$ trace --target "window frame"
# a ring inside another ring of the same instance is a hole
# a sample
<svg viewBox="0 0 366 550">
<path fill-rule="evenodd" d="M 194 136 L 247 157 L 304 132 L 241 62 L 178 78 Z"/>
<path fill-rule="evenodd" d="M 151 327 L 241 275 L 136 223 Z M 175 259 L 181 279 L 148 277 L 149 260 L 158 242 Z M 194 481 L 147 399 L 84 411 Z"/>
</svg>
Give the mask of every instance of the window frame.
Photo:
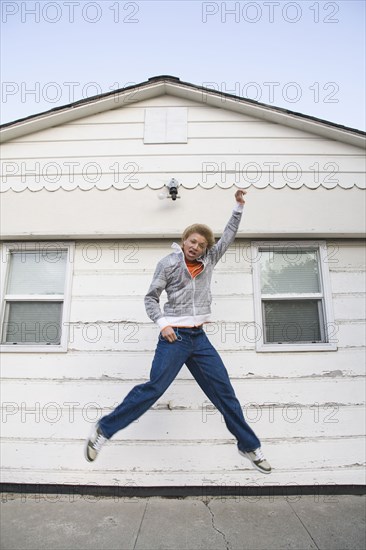
<svg viewBox="0 0 366 550">
<path fill-rule="evenodd" d="M 0 351 L 14 353 L 45 352 L 49 353 L 60 352 L 67 352 L 68 346 L 70 309 L 71 303 L 71 292 L 75 246 L 75 242 L 47 241 L 20 241 L 16 242 L 2 243 L 1 248 L 1 266 L 0 313 Z M 62 250 L 67 252 L 65 273 L 64 288 L 63 294 L 48 295 L 36 294 L 23 294 L 19 295 L 6 293 L 9 276 L 10 264 L 10 257 L 13 252 L 20 252 L 24 253 L 39 252 L 43 245 L 49 251 L 55 250 L 59 251 Z M 61 333 L 60 344 L 51 344 L 7 343 L 2 341 L 4 334 L 4 324 L 6 308 L 7 303 L 14 301 L 62 302 Z"/>
<path fill-rule="evenodd" d="M 277 240 L 275 241 L 264 240 L 251 242 L 254 312 L 256 326 L 259 326 L 258 335 L 256 342 L 256 352 L 281 352 L 304 351 L 337 351 L 337 341 L 327 330 L 326 341 L 313 343 L 313 342 L 276 343 L 274 342 L 266 343 L 264 339 L 264 321 L 262 308 L 264 300 L 268 299 L 277 300 L 291 300 L 301 299 L 301 293 L 286 293 L 271 294 L 269 299 L 267 294 L 262 296 L 260 274 L 260 249 L 268 249 L 274 251 L 289 248 L 300 249 L 316 250 L 318 255 L 318 263 L 321 291 L 320 293 L 305 293 L 302 295 L 308 299 L 321 300 L 323 305 L 321 313 L 324 323 L 320 328 L 322 336 L 325 329 L 335 326 L 330 276 L 329 271 L 327 249 L 326 241 L 322 240 L 311 241 L 297 240 Z"/>
</svg>

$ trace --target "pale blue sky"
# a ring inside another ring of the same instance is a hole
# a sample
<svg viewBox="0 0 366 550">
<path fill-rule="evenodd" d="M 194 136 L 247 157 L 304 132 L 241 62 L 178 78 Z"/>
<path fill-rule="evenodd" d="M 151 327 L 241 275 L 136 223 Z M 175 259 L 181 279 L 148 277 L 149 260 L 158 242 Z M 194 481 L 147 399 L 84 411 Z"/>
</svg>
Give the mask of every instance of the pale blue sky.
<svg viewBox="0 0 366 550">
<path fill-rule="evenodd" d="M 365 130 L 365 2 L 361 0 L 316 1 L 299 0 L 294 2 L 282 0 L 230 2 L 174 1 L 130 1 L 108 0 L 95 2 L 80 0 L 50 1 L 1 1 L 2 15 L 1 79 L 2 83 L 1 122 L 5 123 L 119 87 L 142 82 L 152 76 L 170 74 L 197 85 L 210 85 L 216 89 L 245 96 L 259 101 L 355 128 Z"/>
</svg>

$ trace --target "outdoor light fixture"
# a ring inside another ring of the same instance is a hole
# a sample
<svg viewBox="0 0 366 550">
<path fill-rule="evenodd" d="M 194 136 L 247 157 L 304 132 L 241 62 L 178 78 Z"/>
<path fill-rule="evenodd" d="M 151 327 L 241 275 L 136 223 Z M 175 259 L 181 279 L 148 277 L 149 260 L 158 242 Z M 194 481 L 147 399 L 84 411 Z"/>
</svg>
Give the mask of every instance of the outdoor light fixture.
<svg viewBox="0 0 366 550">
<path fill-rule="evenodd" d="M 177 180 L 174 178 L 172 178 L 169 183 L 166 184 L 167 189 L 168 187 L 169 194 L 161 193 L 159 194 L 159 198 L 162 199 L 167 198 L 171 198 L 174 202 L 177 198 L 181 198 L 178 194 L 178 188 L 179 184 Z"/>
</svg>

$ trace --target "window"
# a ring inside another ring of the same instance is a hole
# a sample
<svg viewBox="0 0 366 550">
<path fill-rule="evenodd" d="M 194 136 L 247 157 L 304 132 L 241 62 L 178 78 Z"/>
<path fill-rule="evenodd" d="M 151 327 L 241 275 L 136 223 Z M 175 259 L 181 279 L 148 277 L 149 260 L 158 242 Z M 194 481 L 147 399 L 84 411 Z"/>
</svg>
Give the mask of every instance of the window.
<svg viewBox="0 0 366 550">
<path fill-rule="evenodd" d="M 73 249 L 73 243 L 12 243 L 3 245 L 2 256 L 2 276 L 3 292 L 1 315 L 1 345 L 2 351 L 66 351 L 68 334 L 67 326 L 69 307 L 69 298 L 72 269 L 71 253 Z"/>
<path fill-rule="evenodd" d="M 335 327 L 332 310 L 330 285 L 325 242 L 292 242 L 265 242 L 252 243 L 252 252 L 254 287 L 255 320 L 258 328 L 257 351 L 327 350 L 336 349 Z"/>
</svg>

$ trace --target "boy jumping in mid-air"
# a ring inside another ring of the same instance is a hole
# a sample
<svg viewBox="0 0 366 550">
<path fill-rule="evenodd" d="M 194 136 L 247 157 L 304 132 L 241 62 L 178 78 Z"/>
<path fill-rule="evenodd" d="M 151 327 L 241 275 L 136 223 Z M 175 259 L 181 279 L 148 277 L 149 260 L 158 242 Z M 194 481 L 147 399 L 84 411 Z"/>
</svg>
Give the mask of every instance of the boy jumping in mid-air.
<svg viewBox="0 0 366 550">
<path fill-rule="evenodd" d="M 260 441 L 244 419 L 242 409 L 232 386 L 226 369 L 218 353 L 209 341 L 202 327 L 204 323 L 209 321 L 211 300 L 210 287 L 213 269 L 235 238 L 242 215 L 245 191 L 239 189 L 235 194 L 237 203 L 220 239 L 216 244 L 211 229 L 201 224 L 194 224 L 185 229 L 180 247 L 177 243 L 172 244 L 173 252 L 158 262 L 149 290 L 145 297 L 146 311 L 151 320 L 158 324 L 160 332 L 148 382 L 136 386 L 128 393 L 123 402 L 110 413 L 100 419 L 86 443 L 85 454 L 88 461 L 94 461 L 101 449 L 102 445 L 118 431 L 126 427 L 149 409 L 162 395 L 177 376 L 181 368 L 185 364 L 203 391 L 223 416 L 227 427 L 237 440 L 238 451 L 250 460 L 254 467 L 266 474 L 271 473 L 271 467 L 261 451 Z M 165 289 L 168 300 L 162 313 L 159 303 L 160 295 Z"/>
</svg>

